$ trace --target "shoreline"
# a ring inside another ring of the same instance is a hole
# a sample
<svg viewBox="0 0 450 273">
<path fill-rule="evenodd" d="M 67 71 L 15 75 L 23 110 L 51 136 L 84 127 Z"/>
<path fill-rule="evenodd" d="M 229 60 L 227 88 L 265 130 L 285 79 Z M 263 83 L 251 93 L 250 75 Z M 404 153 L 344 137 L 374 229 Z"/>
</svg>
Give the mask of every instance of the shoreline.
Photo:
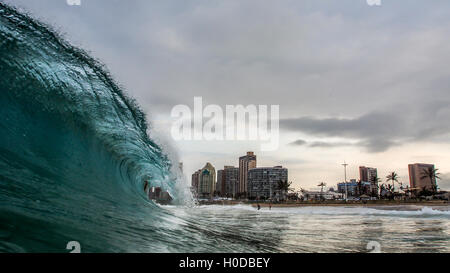
<svg viewBox="0 0 450 273">
<path fill-rule="evenodd" d="M 259 203 L 261 208 L 267 208 L 271 205 L 272 208 L 306 207 L 321 206 L 337 207 L 341 206 L 350 207 L 378 207 L 401 206 L 425 206 L 434 207 L 439 206 L 441 207 L 446 206 L 450 206 L 450 203 L 446 201 L 431 201 L 413 202 L 379 201 L 357 202 L 307 202 L 285 203 L 262 203 L 243 201 L 217 201 L 207 202 L 203 201 L 199 202 L 199 205 L 222 205 L 226 206 L 243 205 L 249 205 L 256 208 Z"/>
</svg>

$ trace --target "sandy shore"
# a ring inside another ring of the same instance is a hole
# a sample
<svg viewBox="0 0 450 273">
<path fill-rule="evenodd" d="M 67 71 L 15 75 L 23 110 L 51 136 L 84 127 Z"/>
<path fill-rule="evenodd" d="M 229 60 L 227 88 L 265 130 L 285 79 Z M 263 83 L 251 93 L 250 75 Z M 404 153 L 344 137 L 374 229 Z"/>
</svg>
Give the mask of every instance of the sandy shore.
<svg viewBox="0 0 450 273">
<path fill-rule="evenodd" d="M 263 208 L 270 206 L 274 208 L 279 207 L 297 207 L 320 206 L 354 206 L 369 207 L 408 206 L 427 206 L 431 207 L 440 206 L 450 206 L 450 203 L 446 201 L 429 201 L 415 202 L 393 201 L 387 201 L 384 200 L 380 201 L 369 201 L 365 203 L 363 202 L 308 202 L 286 203 L 262 203 L 239 201 L 224 201 L 204 202 L 200 202 L 201 205 L 239 205 L 237 204 L 250 205 L 256 208 L 258 204 Z"/>
<path fill-rule="evenodd" d="M 284 204 L 272 204 L 272 207 L 301 207 L 322 206 L 326 206 L 337 207 L 341 206 L 350 207 L 381 207 L 404 206 L 413 206 L 426 207 L 424 206 L 431 207 L 437 207 L 450 206 L 448 203 L 417 202 L 418 203 L 365 203 L 367 204 L 361 203 L 306 203 Z M 260 204 L 262 208 L 269 207 L 269 204 Z M 250 204 L 254 207 L 257 207 L 257 204 Z"/>
</svg>

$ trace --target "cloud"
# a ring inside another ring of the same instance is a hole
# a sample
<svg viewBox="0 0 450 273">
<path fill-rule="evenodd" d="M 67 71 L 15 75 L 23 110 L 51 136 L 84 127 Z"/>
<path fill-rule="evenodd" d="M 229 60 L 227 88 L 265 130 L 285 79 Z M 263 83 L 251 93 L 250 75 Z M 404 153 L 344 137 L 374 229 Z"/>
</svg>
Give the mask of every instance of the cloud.
<svg viewBox="0 0 450 273">
<path fill-rule="evenodd" d="M 287 0 L 271 1 L 247 0 L 211 1 L 207 0 L 165 1 L 136 0 L 132 1 L 107 0 L 85 1 L 78 7 L 68 6 L 64 0 L 2 0 L 21 7 L 61 32 L 73 43 L 89 51 L 95 57 L 104 62 L 115 78 L 152 118 L 156 115 L 159 123 L 155 128 L 169 128 L 171 108 L 178 104 L 192 105 L 193 96 L 202 96 L 205 103 L 222 105 L 251 104 L 280 105 L 281 142 L 292 135 L 284 132 L 297 133 L 311 142 L 298 141 L 292 144 L 310 148 L 331 147 L 337 149 L 354 146 L 366 148 L 368 152 L 380 152 L 408 142 L 433 141 L 448 142 L 450 138 L 450 92 L 449 55 L 450 35 L 450 1 L 411 1 L 406 8 L 404 1 L 390 1 L 380 8 L 369 7 L 365 0 L 319 1 L 314 0 L 296 1 Z M 190 160 L 205 157 L 199 152 L 211 150 L 216 144 L 204 144 L 193 149 L 194 144 L 190 143 L 180 147 Z M 305 152 L 301 157 L 310 161 L 314 153 Z M 291 150 L 279 154 L 280 158 L 289 158 Z M 300 173 L 316 172 L 314 167 Z M 329 138 L 337 138 L 336 142 L 329 142 Z M 231 153 L 232 148 L 222 152 Z"/>
<path fill-rule="evenodd" d="M 324 148 L 328 148 L 341 147 L 352 146 L 355 144 L 344 142 L 330 142 L 316 141 L 311 143 L 310 142 L 309 147 L 317 148 L 315 147 Z"/>
<path fill-rule="evenodd" d="M 293 141 L 295 142 L 290 143 L 290 145 L 298 146 L 302 146 L 307 144 L 308 143 L 304 140 L 298 139 L 300 140 Z"/>
<path fill-rule="evenodd" d="M 277 104 L 286 116 L 310 115 L 317 116 L 339 114 L 347 116 L 355 116 L 375 110 L 386 104 L 393 104 L 413 98 L 422 99 L 434 93 L 448 98 L 448 68 L 450 57 L 447 53 L 450 40 L 448 20 L 450 4 L 414 2 L 405 9 L 403 4 L 392 3 L 381 9 L 370 8 L 363 0 L 358 3 L 351 1 L 278 1 L 261 3 L 257 1 L 182 1 L 155 1 L 137 0 L 132 2 L 103 0 L 85 2 L 79 7 L 68 6 L 64 0 L 5 0 L 12 4 L 23 6 L 40 18 L 66 33 L 66 37 L 92 52 L 96 57 L 105 62 L 119 82 L 148 109 L 156 109 L 161 113 L 170 114 L 171 104 L 159 104 L 158 95 L 183 104 L 191 102 L 193 97 L 200 95 L 213 104 Z"/>
<path fill-rule="evenodd" d="M 440 174 L 441 180 L 438 180 L 437 182 L 439 189 L 447 191 L 450 191 L 450 173 Z"/>
<path fill-rule="evenodd" d="M 281 128 L 285 130 L 303 133 L 318 137 L 337 137 L 356 141 L 353 145 L 365 147 L 371 152 L 383 152 L 394 146 L 413 141 L 425 141 L 436 140 L 440 137 L 447 137 L 450 133 L 450 125 L 446 122 L 442 121 L 450 119 L 450 113 L 448 110 L 449 101 L 425 101 L 413 108 L 409 107 L 404 107 L 400 105 L 392 110 L 389 109 L 384 112 L 373 112 L 354 118 L 328 118 L 306 117 L 282 119 L 280 123 Z M 347 142 L 333 143 L 319 141 L 308 145 L 311 147 L 328 147 L 349 146 L 353 144 Z M 305 145 L 304 141 L 300 140 L 295 145 Z"/>
<path fill-rule="evenodd" d="M 318 141 L 308 142 L 304 140 L 300 139 L 290 143 L 290 145 L 297 146 L 305 146 L 313 148 L 327 148 L 340 147 L 351 146 L 355 145 L 355 144 L 347 142 L 332 142 Z"/>
</svg>

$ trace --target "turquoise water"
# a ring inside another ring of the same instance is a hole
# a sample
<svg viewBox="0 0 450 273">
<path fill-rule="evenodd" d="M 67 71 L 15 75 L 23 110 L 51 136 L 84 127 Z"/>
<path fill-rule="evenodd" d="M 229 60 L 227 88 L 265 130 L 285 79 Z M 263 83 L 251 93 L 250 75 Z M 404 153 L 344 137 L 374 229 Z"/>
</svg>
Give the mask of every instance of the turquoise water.
<svg viewBox="0 0 450 273">
<path fill-rule="evenodd" d="M 71 46 L 46 26 L 0 3 L 0 252 L 70 252 L 65 248 L 70 241 L 78 241 L 83 252 L 366 252 L 368 242 L 376 242 L 385 252 L 450 252 L 450 219 L 448 208 L 393 207 L 382 210 L 343 207 L 281 208 L 257 211 L 249 206 L 194 206 L 169 158 L 161 147 L 152 140 L 144 114 L 133 100 L 127 97 L 101 64 L 82 51 Z M 143 192 L 143 181 L 148 179 L 153 186 L 160 186 L 174 197 L 176 206 L 160 207 L 147 200 Z"/>
<path fill-rule="evenodd" d="M 145 116 L 134 101 L 126 96 L 102 65 L 82 51 L 73 47 L 44 25 L 0 3 L 0 241 L 0 251 L 60 251 L 67 241 L 76 239 L 85 241 L 86 248 L 92 251 L 117 251 L 140 250 L 143 244 L 130 242 L 144 240 L 136 235 L 144 226 L 157 224 L 161 209 L 146 200 L 143 190 L 143 180 L 149 180 L 153 186 L 160 186 L 175 196 L 178 202 L 183 202 L 183 195 L 178 192 L 177 176 L 168 157 L 149 136 Z M 145 237 L 151 238 L 158 230 L 149 228 Z"/>
</svg>

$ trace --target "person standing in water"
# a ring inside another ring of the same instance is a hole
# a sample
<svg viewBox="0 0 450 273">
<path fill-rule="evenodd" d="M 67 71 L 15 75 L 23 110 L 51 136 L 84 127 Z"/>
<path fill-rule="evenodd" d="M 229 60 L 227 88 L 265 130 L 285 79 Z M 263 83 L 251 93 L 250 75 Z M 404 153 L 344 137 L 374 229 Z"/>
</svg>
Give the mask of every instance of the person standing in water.
<svg viewBox="0 0 450 273">
<path fill-rule="evenodd" d="M 257 206 L 257 210 L 260 210 L 261 208 L 261 207 L 258 202 Z"/>
</svg>

